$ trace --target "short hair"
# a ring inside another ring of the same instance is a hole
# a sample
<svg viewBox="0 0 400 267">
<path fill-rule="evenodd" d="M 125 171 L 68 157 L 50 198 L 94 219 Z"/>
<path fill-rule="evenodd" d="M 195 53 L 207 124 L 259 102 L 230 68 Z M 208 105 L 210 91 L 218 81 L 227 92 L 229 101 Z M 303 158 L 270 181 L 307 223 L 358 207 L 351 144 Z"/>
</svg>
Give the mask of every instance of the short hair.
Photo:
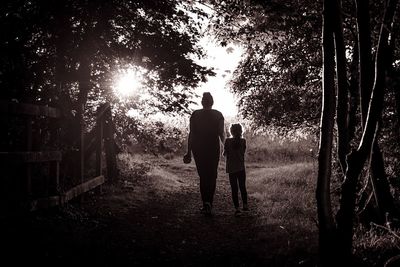
<svg viewBox="0 0 400 267">
<path fill-rule="evenodd" d="M 213 97 L 212 97 L 211 93 L 207 92 L 204 92 L 203 95 L 201 103 L 202 103 L 203 107 L 211 107 L 214 103 Z"/>
</svg>

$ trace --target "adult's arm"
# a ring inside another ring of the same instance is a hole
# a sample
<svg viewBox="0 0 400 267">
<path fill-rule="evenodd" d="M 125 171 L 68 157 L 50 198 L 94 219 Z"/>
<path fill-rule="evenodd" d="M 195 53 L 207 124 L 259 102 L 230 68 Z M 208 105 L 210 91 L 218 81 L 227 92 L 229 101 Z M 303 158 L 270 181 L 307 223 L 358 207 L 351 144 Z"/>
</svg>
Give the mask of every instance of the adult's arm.
<svg viewBox="0 0 400 267">
<path fill-rule="evenodd" d="M 191 130 L 189 133 L 187 145 L 187 154 L 185 155 L 191 155 L 192 147 L 192 135 Z"/>
<path fill-rule="evenodd" d="M 225 140 L 224 145 L 223 156 L 227 156 L 227 151 L 228 147 L 227 140 Z"/>
<path fill-rule="evenodd" d="M 225 142 L 225 129 L 224 122 L 224 118 L 221 114 L 221 119 L 219 120 L 218 129 L 218 134 L 220 139 L 223 145 Z"/>
<path fill-rule="evenodd" d="M 190 156 L 191 156 L 192 149 L 193 137 L 193 124 L 192 120 L 193 121 L 192 117 L 193 117 L 193 113 L 192 115 L 190 118 L 189 128 L 189 132 L 187 146 L 187 154 L 185 155 Z"/>
</svg>

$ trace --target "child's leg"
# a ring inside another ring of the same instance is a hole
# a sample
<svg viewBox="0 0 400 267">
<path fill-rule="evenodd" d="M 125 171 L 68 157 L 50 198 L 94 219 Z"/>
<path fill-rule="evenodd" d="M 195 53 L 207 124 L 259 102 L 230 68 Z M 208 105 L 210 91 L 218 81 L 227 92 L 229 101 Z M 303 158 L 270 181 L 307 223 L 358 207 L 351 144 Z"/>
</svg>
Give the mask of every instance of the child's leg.
<svg viewBox="0 0 400 267">
<path fill-rule="evenodd" d="M 232 194 L 232 198 L 235 208 L 239 208 L 238 191 L 237 175 L 234 175 L 237 173 L 229 173 L 229 177 L 231 188 Z"/>
<path fill-rule="evenodd" d="M 238 173 L 238 179 L 241 195 L 243 205 L 246 205 L 247 207 L 247 198 L 246 181 L 246 174 L 244 170 Z"/>
</svg>

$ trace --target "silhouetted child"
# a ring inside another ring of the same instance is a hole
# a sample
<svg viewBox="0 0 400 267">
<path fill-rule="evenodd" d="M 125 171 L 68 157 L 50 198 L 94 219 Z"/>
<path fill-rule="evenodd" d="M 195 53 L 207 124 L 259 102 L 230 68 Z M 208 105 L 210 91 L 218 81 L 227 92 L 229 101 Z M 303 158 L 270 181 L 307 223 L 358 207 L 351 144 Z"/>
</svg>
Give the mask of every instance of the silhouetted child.
<svg viewBox="0 0 400 267">
<path fill-rule="evenodd" d="M 244 211 L 248 210 L 246 183 L 245 158 L 246 144 L 246 140 L 242 136 L 243 130 L 241 124 L 232 124 L 230 128 L 231 138 L 227 138 L 224 145 L 224 155 L 226 158 L 226 171 L 229 175 L 229 177 L 232 193 L 232 198 L 235 208 L 235 215 L 240 215 L 241 212 L 239 208 L 238 189 L 238 184 L 241 193 L 241 197 Z"/>
</svg>

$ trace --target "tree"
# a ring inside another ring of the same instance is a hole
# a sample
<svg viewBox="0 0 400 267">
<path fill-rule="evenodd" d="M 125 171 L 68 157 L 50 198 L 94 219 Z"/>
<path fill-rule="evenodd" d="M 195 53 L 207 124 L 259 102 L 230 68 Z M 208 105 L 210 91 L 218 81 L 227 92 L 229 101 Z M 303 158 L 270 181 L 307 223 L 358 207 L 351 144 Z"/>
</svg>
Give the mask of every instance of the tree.
<svg viewBox="0 0 400 267">
<path fill-rule="evenodd" d="M 336 108 L 335 95 L 335 65 L 334 56 L 335 52 L 334 33 L 334 19 L 335 13 L 331 11 L 335 8 L 332 1 L 324 1 L 323 18 L 322 51 L 323 49 L 323 102 L 321 114 L 320 132 L 320 136 L 318 158 L 318 172 L 316 193 L 319 228 L 319 244 L 321 263 L 326 266 L 330 261 L 334 265 L 335 255 L 332 256 L 332 247 L 335 243 L 335 227 L 330 196 L 332 156 L 334 123 L 335 112 Z"/>
<path fill-rule="evenodd" d="M 136 105 L 133 101 L 120 102 L 112 93 L 113 74 L 119 69 L 132 65 L 145 71 L 145 86 L 152 97 L 147 100 L 148 109 L 166 112 L 187 111 L 193 95 L 193 89 L 209 75 L 213 74 L 211 70 L 196 64 L 194 58 L 203 56 L 203 52 L 196 44 L 199 35 L 197 26 L 189 12 L 202 16 L 200 12 L 183 1 L 126 1 L 122 0 L 106 1 L 88 1 L 62 0 L 60 1 L 3 1 L 0 11 L 0 19 L 2 27 L 0 59 L 0 98 L 5 99 L 15 99 L 22 102 L 47 104 L 61 108 L 66 118 L 64 127 L 66 131 L 65 138 L 72 144 L 80 127 L 79 122 L 84 117 L 92 120 L 91 114 L 101 102 L 111 102 L 117 111 L 125 112 Z M 68 129 L 76 131 L 71 135 Z"/>
<path fill-rule="evenodd" d="M 222 44 L 233 42 L 242 46 L 246 52 L 243 60 L 234 73 L 234 78 L 231 83 L 233 92 L 239 96 L 240 110 L 244 117 L 254 121 L 256 125 L 268 127 L 278 127 L 282 129 L 305 128 L 303 127 L 315 128 L 318 123 L 318 117 L 321 96 L 320 91 L 321 52 L 319 48 L 321 21 L 318 11 L 321 2 L 309 1 L 294 2 L 290 1 L 230 1 L 211 1 L 215 7 L 214 19 L 211 28 Z"/>
<path fill-rule="evenodd" d="M 384 99 L 383 90 L 391 85 L 384 82 L 389 78 L 388 72 L 399 58 L 387 56 L 399 53 L 395 43 L 398 29 L 392 30 L 396 7 L 396 1 L 376 1 L 372 3 L 365 1 L 323 1 L 322 57 L 323 64 L 322 73 L 322 101 L 323 105 L 320 124 L 320 137 L 318 178 L 316 195 L 317 199 L 320 236 L 320 248 L 322 263 L 326 265 L 333 265 L 340 259 L 347 263 L 351 258 L 353 231 L 353 221 L 355 214 L 360 177 L 364 168 L 371 170 L 371 186 L 378 213 L 378 218 L 369 217 L 368 221 L 384 222 L 387 214 L 396 215 L 384 164 L 389 158 L 383 158 L 378 140 L 396 140 L 393 134 L 379 135 L 383 125 L 390 128 L 383 129 L 387 134 L 394 124 L 386 118 L 391 112 L 382 110 L 385 103 L 391 108 L 398 106 Z M 222 39 L 237 40 L 248 49 L 233 85 L 235 91 L 239 94 L 244 115 L 253 119 L 260 125 L 289 127 L 308 124 L 298 122 L 299 118 L 306 118 L 313 125 L 317 124 L 308 117 L 308 110 L 295 111 L 284 104 L 287 101 L 293 104 L 293 97 L 297 95 L 307 104 L 297 106 L 316 106 L 314 100 L 303 92 L 300 84 L 292 84 L 286 73 L 296 73 L 300 62 L 307 62 L 310 67 L 312 62 L 321 62 L 321 54 L 317 53 L 313 45 L 320 45 L 320 37 L 315 30 L 320 22 L 312 19 L 316 10 L 322 10 L 317 4 L 305 1 L 300 4 L 283 1 L 245 1 L 238 10 L 232 7 L 236 1 L 213 2 L 217 5 L 221 4 L 226 18 L 221 31 L 219 24 L 217 31 Z M 339 212 L 334 219 L 330 196 L 332 166 L 336 159 L 341 169 L 333 171 L 339 182 L 343 182 L 340 194 Z M 319 77 L 320 68 L 316 67 L 314 72 L 307 68 L 305 76 L 306 84 Z M 310 36 L 306 34 L 309 24 L 313 25 Z M 317 85 L 313 87 L 309 86 L 307 92 L 315 88 L 318 92 L 321 88 Z M 369 157 L 372 165 L 364 166 Z M 332 158 L 335 146 L 338 152 Z M 281 112 L 274 113 L 270 110 L 276 109 Z M 279 15 L 280 23 L 274 20 Z M 303 54 L 309 56 L 303 61 Z M 287 51 L 296 51 L 295 55 Z M 336 143 L 333 137 L 337 134 Z M 305 42 L 303 36 L 308 36 Z"/>
<path fill-rule="evenodd" d="M 345 174 L 345 178 L 342 187 L 340 206 L 337 216 L 338 229 L 341 255 L 347 260 L 351 258 L 352 251 L 353 223 L 357 182 L 366 160 L 371 154 L 379 132 L 379 122 L 381 119 L 384 101 L 385 78 L 385 74 L 387 67 L 385 63 L 385 51 L 389 48 L 388 43 L 395 12 L 397 5 L 397 0 L 393 1 L 389 0 L 386 6 L 378 41 L 375 63 L 375 69 L 374 82 L 369 103 L 368 111 L 361 141 L 357 149 L 348 156 L 347 163 L 348 166 Z"/>
</svg>

